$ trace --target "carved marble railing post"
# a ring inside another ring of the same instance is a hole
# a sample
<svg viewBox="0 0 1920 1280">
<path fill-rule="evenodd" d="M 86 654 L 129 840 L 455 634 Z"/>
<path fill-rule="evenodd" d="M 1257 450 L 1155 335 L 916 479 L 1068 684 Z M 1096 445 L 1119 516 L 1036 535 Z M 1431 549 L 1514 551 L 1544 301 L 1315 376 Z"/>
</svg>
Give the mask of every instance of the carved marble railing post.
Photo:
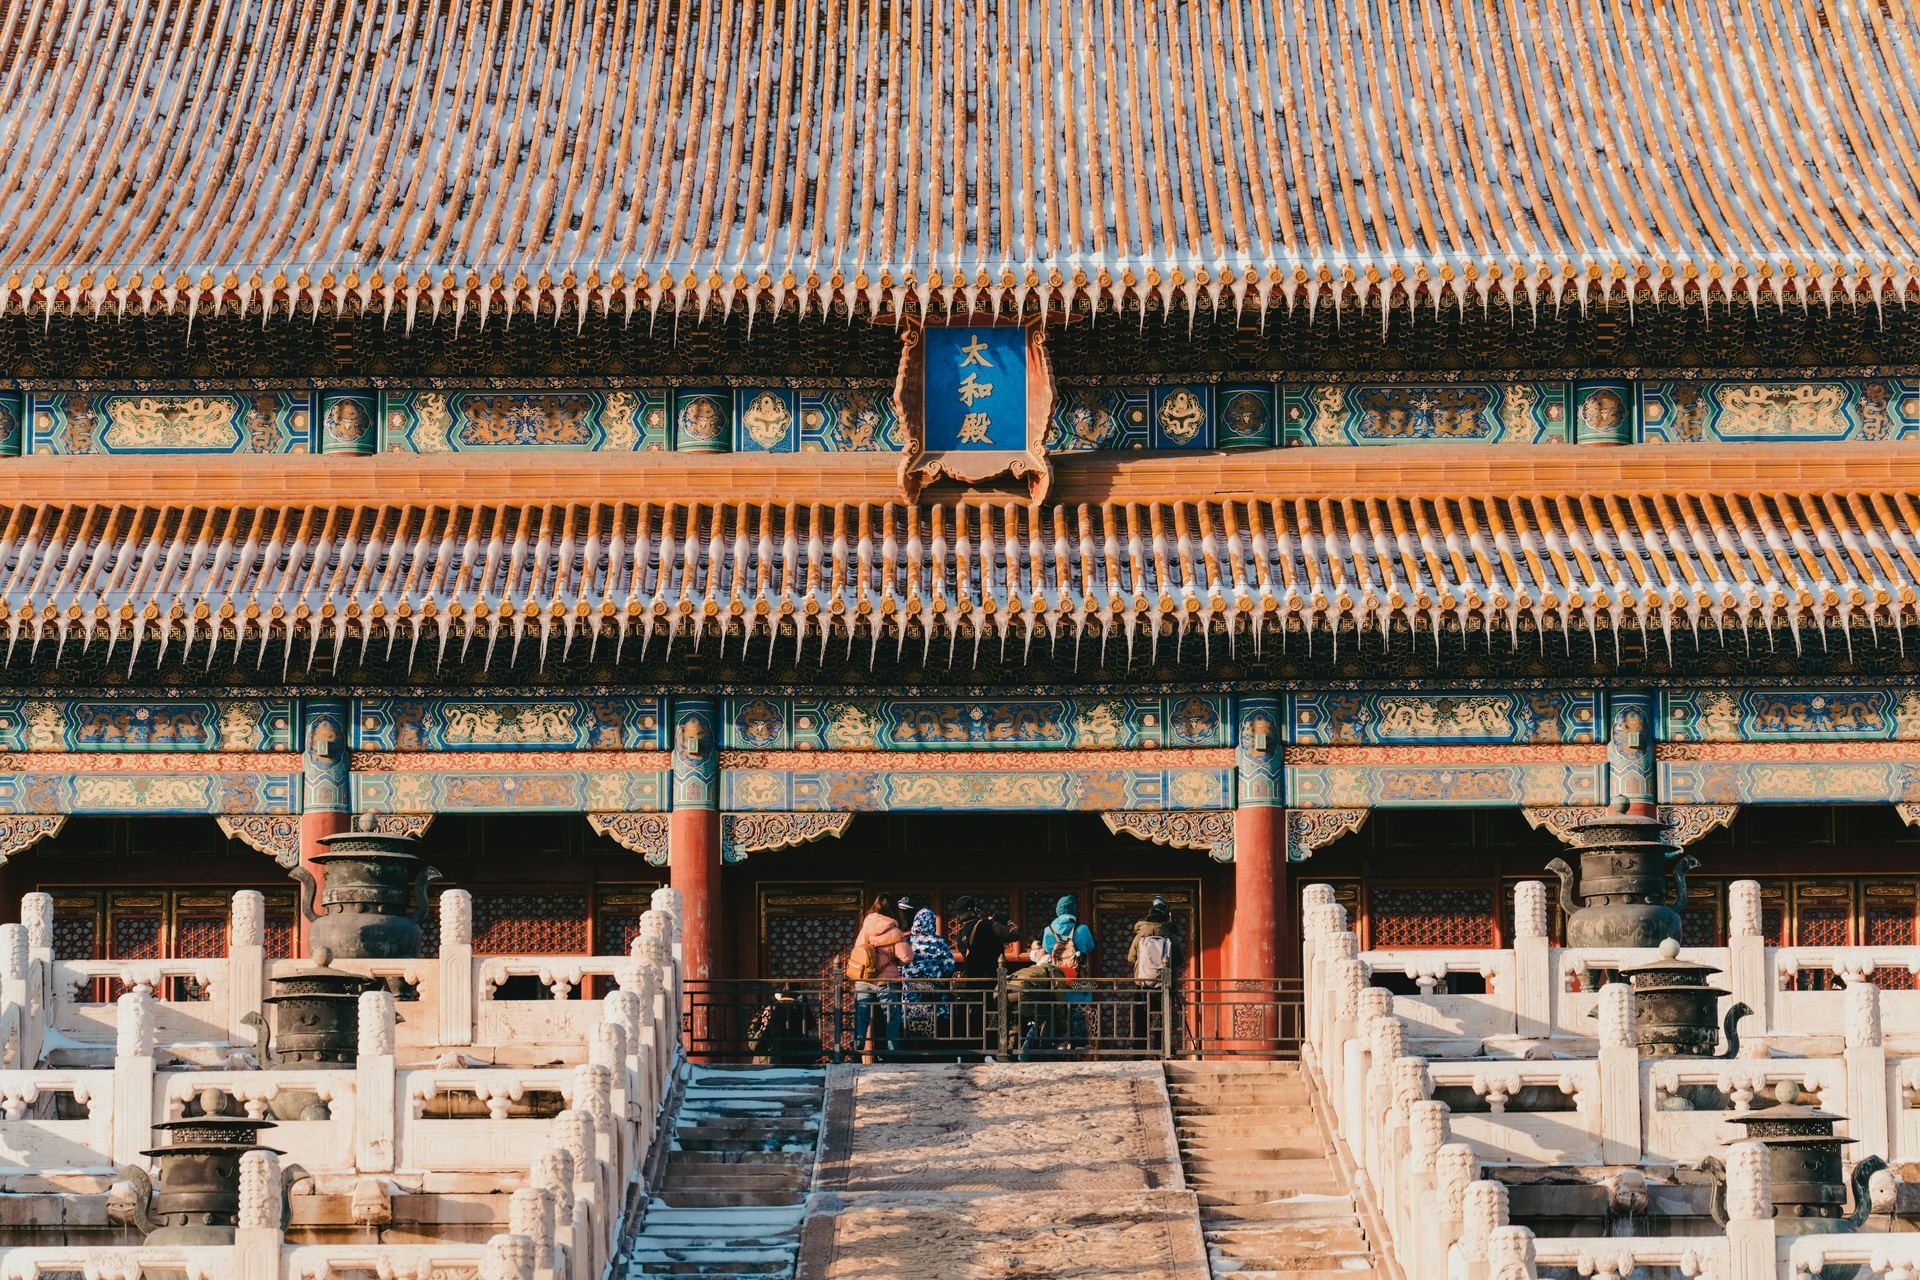
<svg viewBox="0 0 1920 1280">
<path fill-rule="evenodd" d="M 1353 1030 L 1340 1052 L 1343 1061 L 1341 1095 L 1337 1105 L 1342 1122 L 1349 1132 L 1362 1132 L 1365 1124 L 1367 1081 L 1372 1065 L 1373 1027 L 1377 1020 L 1391 1016 L 1392 994 L 1383 988 L 1368 986 L 1362 988 L 1357 1001 Z M 1354 1145 L 1356 1160 L 1361 1156 L 1360 1145 Z"/>
<path fill-rule="evenodd" d="M 651 1020 L 643 1011 L 651 999 L 650 991 L 643 995 L 646 971 L 637 965 L 631 965 L 632 978 L 623 977 L 622 982 L 632 981 L 641 984 L 631 989 L 624 985 L 609 993 L 604 1001 L 603 1019 L 609 1024 L 619 1026 L 622 1030 L 634 1071 L 635 1083 L 631 1101 L 640 1121 L 650 1131 L 661 1101 L 657 1080 L 658 1049 Z"/>
<path fill-rule="evenodd" d="M 571 1158 L 578 1247 L 583 1251 L 576 1256 L 576 1268 L 583 1274 L 596 1277 L 602 1273 L 606 1255 L 603 1240 L 607 1233 L 608 1206 L 599 1194 L 602 1179 L 594 1146 L 591 1118 L 579 1108 L 569 1108 L 558 1113 L 553 1120 L 554 1139 Z"/>
<path fill-rule="evenodd" d="M 1378 1171 L 1386 1165 L 1385 1121 L 1392 1105 L 1392 1064 L 1407 1053 L 1405 1025 L 1399 1018 L 1389 1015 L 1376 1018 L 1369 1024 L 1370 1057 L 1365 1086 L 1365 1099 L 1361 1119 L 1366 1135 L 1365 1166 L 1371 1171 Z"/>
<path fill-rule="evenodd" d="M 631 956 L 653 973 L 655 992 L 650 1016 L 655 1024 L 655 1040 L 662 1045 L 680 1045 L 679 1024 L 685 996 L 679 980 L 681 975 L 672 947 L 672 918 L 665 913 L 655 910 L 643 914 L 638 934 L 631 948 Z"/>
<path fill-rule="evenodd" d="M 283 1173 L 277 1156 L 269 1150 L 254 1150 L 243 1154 L 239 1161 L 239 1200 L 234 1243 L 237 1276 L 270 1279 L 280 1274 L 281 1249 L 284 1241 L 283 1202 Z"/>
<path fill-rule="evenodd" d="M 1769 1149 L 1757 1141 L 1733 1145 L 1725 1160 L 1727 1222 L 1725 1228 L 1729 1257 L 1729 1280 L 1778 1280 L 1776 1232 L 1771 1185 L 1771 1161 Z"/>
<path fill-rule="evenodd" d="M 1524 1227 L 1509 1225 L 1496 1228 L 1489 1234 L 1486 1250 L 1489 1280 L 1534 1280 L 1537 1275 L 1533 1231 Z"/>
<path fill-rule="evenodd" d="M 548 1192 L 552 1200 L 555 1227 L 554 1270 L 561 1276 L 574 1276 L 573 1261 L 584 1256 L 579 1211 L 574 1189 L 575 1183 L 572 1156 L 564 1147 L 556 1146 L 543 1151 L 535 1160 L 529 1181 L 532 1186 Z"/>
<path fill-rule="evenodd" d="M 1746 1003 L 1753 1013 L 1745 1022 L 1743 1038 L 1757 1039 L 1773 1032 L 1774 1003 L 1766 949 L 1760 884 L 1753 880 L 1737 880 L 1728 886 L 1729 984 L 1732 1000 Z"/>
<path fill-rule="evenodd" d="M 1865 981 L 1849 983 L 1844 992 L 1847 1134 L 1860 1144 L 1854 1149 L 1854 1160 L 1870 1155 L 1890 1157 L 1891 1109 L 1888 1082 L 1887 1057 L 1882 1028 L 1880 992 L 1876 985 Z"/>
<path fill-rule="evenodd" d="M 534 1250 L 533 1273 L 535 1280 L 553 1280 L 555 1260 L 555 1212 L 552 1192 L 542 1188 L 529 1186 L 514 1190 L 510 1200 L 509 1228 L 512 1233 L 532 1239 Z"/>
<path fill-rule="evenodd" d="M 1602 1163 L 1613 1165 L 1637 1164 L 1641 1159 L 1642 1133 L 1639 1047 L 1635 1030 L 1636 1007 L 1633 989 L 1625 983 L 1611 982 L 1601 989 L 1598 1008 L 1598 1038 L 1599 1120 Z"/>
<path fill-rule="evenodd" d="M 1318 1061 L 1329 1096 L 1337 1106 L 1343 1101 L 1347 1069 L 1347 1045 L 1357 1030 L 1362 993 L 1367 989 L 1368 972 L 1365 963 L 1355 958 L 1334 961 L 1331 967 L 1329 998 L 1335 1005 L 1329 1033 Z"/>
<path fill-rule="evenodd" d="M 614 1184 L 620 1168 L 619 1138 L 611 1115 L 611 1073 L 602 1065 L 587 1063 L 575 1068 L 573 1080 L 573 1108 L 586 1116 L 588 1138 L 594 1155 L 597 1203 L 608 1208 L 609 1213 L 617 1210 L 617 1189 Z"/>
<path fill-rule="evenodd" d="M 1512 995 L 1516 1035 L 1529 1038 L 1547 1038 L 1552 1035 L 1554 986 L 1550 949 L 1547 890 L 1542 881 L 1521 881 L 1515 888 L 1514 911 L 1514 970 Z"/>
<path fill-rule="evenodd" d="M 1509 1194 L 1506 1185 L 1493 1179 L 1481 1179 L 1468 1185 L 1464 1192 L 1460 1238 L 1457 1246 L 1463 1266 L 1462 1273 L 1471 1280 L 1485 1280 L 1489 1273 L 1488 1249 L 1494 1232 L 1509 1224 Z"/>
<path fill-rule="evenodd" d="M 1350 931 L 1342 930 L 1323 937 L 1317 947 L 1305 991 L 1307 1024 L 1306 1029 L 1316 1061 L 1337 1051 L 1337 1007 L 1334 1000 L 1333 977 L 1338 964 L 1358 956 L 1357 941 Z M 1344 920 L 1344 909 L 1335 905 L 1316 909 L 1323 913 L 1335 913 Z"/>
<path fill-rule="evenodd" d="M 473 910 L 471 893 L 462 889 L 447 889 L 439 896 L 440 947 L 439 952 L 440 979 L 439 986 L 440 1041 L 447 1046 L 472 1044 L 477 976 L 472 956 L 472 928 Z"/>
<path fill-rule="evenodd" d="M 1331 885 L 1321 882 L 1304 885 L 1301 898 L 1302 939 L 1302 974 L 1310 973 L 1320 933 L 1324 926 L 1316 924 L 1315 909 L 1335 904 L 1335 891 Z"/>
<path fill-rule="evenodd" d="M 535 1243 L 529 1236 L 518 1234 L 496 1234 L 489 1238 L 484 1248 L 480 1270 L 481 1280 L 534 1280 L 536 1249 Z"/>
<path fill-rule="evenodd" d="M 1447 1257 L 1462 1233 L 1467 1188 L 1480 1178 L 1480 1163 L 1472 1147 L 1464 1142 L 1447 1142 L 1434 1155 L 1434 1198 L 1431 1212 L 1419 1220 L 1428 1229 L 1416 1232 L 1419 1244 L 1414 1266 L 1407 1273 L 1413 1277 L 1444 1277 L 1447 1273 Z"/>
<path fill-rule="evenodd" d="M 1403 1242 L 1402 1260 L 1418 1268 L 1422 1260 L 1431 1223 L 1437 1216 L 1432 1210 L 1438 1187 L 1437 1161 L 1440 1151 L 1451 1142 L 1450 1109 L 1445 1103 L 1428 1098 L 1413 1103 L 1408 1112 L 1408 1182 L 1405 1210 L 1393 1220 L 1394 1238 Z"/>
<path fill-rule="evenodd" d="M 634 1087 L 632 1064 L 624 1027 L 603 1020 L 590 1028 L 588 1047 L 589 1064 L 605 1069 L 608 1074 L 607 1104 L 616 1136 L 615 1168 L 628 1169 L 641 1152 L 636 1150 L 633 1137 L 635 1114 L 632 1098 Z"/>
<path fill-rule="evenodd" d="M 355 1070 L 356 1169 L 361 1173 L 388 1172 L 394 1168 L 396 1111 L 395 1046 L 396 1011 L 392 994 L 383 990 L 363 992 L 359 998 L 358 1054 Z"/>
<path fill-rule="evenodd" d="M 21 900 L 21 922 L 27 929 L 29 984 L 28 1020 L 23 1024 L 26 1031 L 25 1043 L 34 1049 L 36 1059 L 46 1031 L 52 1024 L 55 992 L 53 982 L 53 903 L 50 895 L 42 891 L 24 894 Z"/>
<path fill-rule="evenodd" d="M 9 1042 L 0 1023 L 0 1069 L 26 1069 L 37 1063 L 38 1041 L 29 1042 L 28 1030 L 29 982 L 30 967 L 27 928 L 24 924 L 0 924 L 0 1020 L 12 1019 L 13 1039 Z M 35 1061 L 27 1061 L 30 1052 Z"/>
<path fill-rule="evenodd" d="M 264 1015 L 265 973 L 265 897 L 258 891 L 242 890 L 235 893 L 232 901 L 227 962 L 228 1022 L 229 1042 L 236 1046 L 249 1044 L 255 1037 L 245 1020 L 248 1014 Z M 263 1048 L 256 1048 L 256 1054 L 263 1056 Z"/>
<path fill-rule="evenodd" d="M 151 1130 L 153 1119 L 156 1024 L 156 1002 L 148 988 L 136 986 L 119 997 L 117 1004 L 116 1049 L 113 1071 L 113 1161 L 116 1166 L 145 1163 L 141 1150 L 153 1145 Z"/>
</svg>

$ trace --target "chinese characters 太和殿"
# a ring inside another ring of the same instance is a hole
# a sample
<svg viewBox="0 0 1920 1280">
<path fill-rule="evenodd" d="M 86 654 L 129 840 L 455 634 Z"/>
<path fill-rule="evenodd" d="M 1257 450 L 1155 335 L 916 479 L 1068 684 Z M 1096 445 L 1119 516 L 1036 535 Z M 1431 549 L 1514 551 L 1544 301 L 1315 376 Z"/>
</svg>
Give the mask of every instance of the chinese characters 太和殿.
<svg viewBox="0 0 1920 1280">
<path fill-rule="evenodd" d="M 961 443 L 991 443 L 992 420 L 989 412 L 973 410 L 977 401 L 992 395 L 993 383 L 981 381 L 977 373 L 969 371 L 957 388 L 957 395 L 969 411 L 963 417 L 958 435 Z M 988 369 L 994 368 L 986 356 L 987 345 L 976 333 L 961 349 L 962 358 L 959 367 L 964 370 L 976 365 Z"/>
</svg>

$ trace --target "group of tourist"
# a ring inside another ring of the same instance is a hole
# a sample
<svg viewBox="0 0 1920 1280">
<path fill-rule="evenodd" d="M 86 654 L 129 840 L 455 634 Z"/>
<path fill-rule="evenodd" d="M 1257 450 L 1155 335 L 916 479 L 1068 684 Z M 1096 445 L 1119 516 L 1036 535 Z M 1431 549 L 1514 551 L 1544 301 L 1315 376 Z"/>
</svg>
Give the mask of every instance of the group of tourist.
<svg viewBox="0 0 1920 1280">
<path fill-rule="evenodd" d="M 917 904 L 912 897 L 876 894 L 846 955 L 845 975 L 852 985 L 855 1012 L 851 1053 L 869 1062 L 884 1052 L 984 1049 L 985 1015 L 996 982 L 1004 975 L 1021 1008 L 1019 1055 L 1073 1050 L 1085 1043 L 1091 992 L 1078 983 L 1090 973 L 1098 942 L 1092 929 L 1080 918 L 1077 897 L 1068 893 L 1057 900 L 1053 919 L 1021 948 L 1022 934 L 1005 911 L 990 911 L 969 894 L 956 897 L 944 929 L 933 907 Z M 1133 980 L 1144 988 L 1164 986 L 1178 970 L 1178 947 L 1167 902 L 1156 895 L 1145 918 L 1135 923 L 1127 961 Z"/>
</svg>

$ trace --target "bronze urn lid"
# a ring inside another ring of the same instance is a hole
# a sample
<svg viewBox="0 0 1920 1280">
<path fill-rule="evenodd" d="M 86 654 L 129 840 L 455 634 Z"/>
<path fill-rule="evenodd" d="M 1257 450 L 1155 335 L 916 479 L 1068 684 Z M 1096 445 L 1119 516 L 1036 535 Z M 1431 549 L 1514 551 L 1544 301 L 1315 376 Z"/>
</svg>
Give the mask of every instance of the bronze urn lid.
<svg viewBox="0 0 1920 1280">
<path fill-rule="evenodd" d="M 1803 1146 L 1833 1146 L 1852 1143 L 1857 1140 L 1835 1135 L 1834 1125 L 1848 1117 L 1801 1103 L 1799 1086 L 1789 1080 L 1777 1085 L 1774 1092 L 1776 1105 L 1762 1110 L 1737 1113 L 1727 1118 L 1728 1122 L 1742 1126 L 1747 1139 L 1761 1142 L 1770 1147 Z"/>
<path fill-rule="evenodd" d="M 1731 994 L 1726 989 L 1708 986 L 1708 977 L 1721 970 L 1709 965 L 1680 958 L 1680 946 L 1677 940 L 1668 937 L 1659 946 L 1659 959 L 1639 965 L 1619 968 L 1620 975 L 1628 981 L 1637 994 L 1682 990 L 1710 993 L 1716 997 Z"/>
</svg>

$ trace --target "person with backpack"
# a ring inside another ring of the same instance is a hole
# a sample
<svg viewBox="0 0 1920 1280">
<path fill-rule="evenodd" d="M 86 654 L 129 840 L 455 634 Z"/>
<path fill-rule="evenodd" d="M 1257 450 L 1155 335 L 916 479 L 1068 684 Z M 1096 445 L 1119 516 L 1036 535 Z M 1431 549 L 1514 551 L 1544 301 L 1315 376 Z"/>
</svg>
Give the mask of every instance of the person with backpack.
<svg viewBox="0 0 1920 1280">
<path fill-rule="evenodd" d="M 1059 972 L 1066 987 L 1062 1000 L 1067 1009 L 1066 1048 L 1071 1051 L 1081 1048 L 1087 1041 L 1086 1016 L 1093 996 L 1085 989 L 1075 989 L 1074 985 L 1083 974 L 1090 976 L 1096 943 L 1092 930 L 1078 920 L 1078 904 L 1076 895 L 1066 894 L 1056 901 L 1056 917 L 1042 934 L 1041 947 L 1046 953 L 1046 966 Z"/>
<path fill-rule="evenodd" d="M 878 894 L 871 903 L 847 959 L 845 974 L 854 986 L 855 1016 L 852 1052 L 866 1062 L 874 1058 L 869 1042 L 870 1034 L 883 1041 L 887 1053 L 898 1053 L 902 1028 L 900 981 L 903 965 L 913 958 L 910 944 L 896 917 L 890 913 L 886 894 Z"/>
<path fill-rule="evenodd" d="M 954 1036 L 969 1052 L 988 1053 L 991 1048 L 985 1041 L 987 1005 L 994 999 L 993 984 L 998 980 L 1008 944 L 1018 940 L 1018 934 L 1005 912 L 989 912 L 972 895 L 960 895 L 954 900 L 953 950 L 959 962 L 954 989 Z"/>
<path fill-rule="evenodd" d="M 1128 962 L 1137 985 L 1143 989 L 1133 1039 L 1140 1048 L 1151 1048 L 1151 1017 L 1155 991 L 1164 990 L 1171 993 L 1180 967 L 1179 948 L 1172 929 L 1170 908 L 1164 899 L 1155 895 L 1145 918 L 1135 922 L 1128 954 Z M 1172 1016 L 1170 993 L 1167 1014 Z"/>
</svg>

